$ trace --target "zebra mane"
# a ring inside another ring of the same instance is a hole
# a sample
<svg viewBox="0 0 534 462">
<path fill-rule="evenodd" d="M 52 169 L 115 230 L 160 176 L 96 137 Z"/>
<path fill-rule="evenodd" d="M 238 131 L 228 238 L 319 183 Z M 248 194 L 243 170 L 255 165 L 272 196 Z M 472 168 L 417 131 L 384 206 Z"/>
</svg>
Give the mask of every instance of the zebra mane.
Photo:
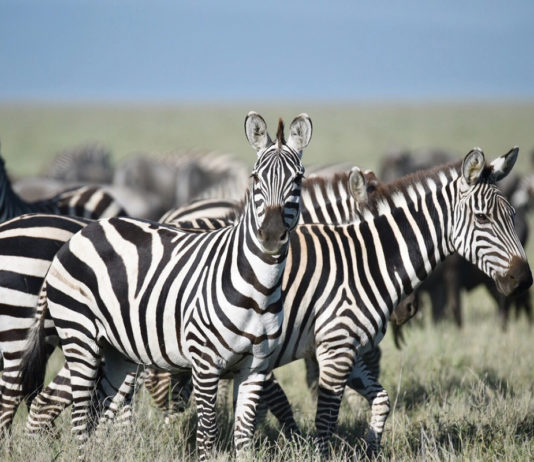
<svg viewBox="0 0 534 462">
<path fill-rule="evenodd" d="M 390 183 L 385 183 L 378 181 L 373 191 L 370 191 L 367 203 L 362 204 L 362 212 L 367 216 L 375 217 L 382 215 L 388 210 L 398 207 L 399 199 L 405 198 L 406 202 L 412 202 L 414 195 L 414 191 L 422 187 L 426 191 L 430 191 L 430 184 L 432 183 L 437 185 L 441 184 L 444 177 L 450 180 L 459 176 L 461 168 L 462 161 L 457 161 L 447 164 L 438 166 L 425 170 L 418 171 L 400 178 Z"/>
<path fill-rule="evenodd" d="M 328 176 L 316 176 L 308 177 L 303 180 L 302 186 L 304 187 L 311 188 L 315 186 L 324 186 L 328 184 L 340 183 L 345 184 L 347 183 L 350 171 L 339 171 L 341 172 L 336 172 L 332 175 Z"/>
<path fill-rule="evenodd" d="M 276 136 L 277 138 L 277 142 L 279 146 L 286 144 L 286 141 L 284 137 L 284 123 L 281 117 L 279 120 L 277 132 Z"/>
</svg>

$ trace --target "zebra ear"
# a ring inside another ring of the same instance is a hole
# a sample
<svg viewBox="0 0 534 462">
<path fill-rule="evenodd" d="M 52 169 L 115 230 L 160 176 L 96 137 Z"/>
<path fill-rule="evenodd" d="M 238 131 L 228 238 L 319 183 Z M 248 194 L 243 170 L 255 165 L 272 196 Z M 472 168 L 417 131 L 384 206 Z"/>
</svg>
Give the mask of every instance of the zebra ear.
<svg viewBox="0 0 534 462">
<path fill-rule="evenodd" d="M 349 188 L 354 199 L 356 203 L 367 202 L 367 183 L 366 179 L 361 171 L 359 167 L 353 167 L 350 172 L 348 180 L 349 184 Z"/>
<path fill-rule="evenodd" d="M 258 152 L 263 149 L 273 144 L 267 132 L 267 126 L 265 121 L 261 115 L 251 110 L 246 116 L 244 126 L 247 139 L 253 148 Z"/>
<path fill-rule="evenodd" d="M 481 149 L 477 147 L 475 147 L 468 153 L 464 159 L 462 166 L 462 174 L 468 185 L 474 185 L 478 180 L 485 166 L 485 160 L 484 155 Z"/>
<path fill-rule="evenodd" d="M 380 185 L 380 182 L 373 170 L 365 170 L 363 173 L 366 183 L 366 189 L 368 194 L 373 192 L 377 190 L 377 189 Z"/>
<path fill-rule="evenodd" d="M 498 158 L 491 162 L 490 166 L 492 170 L 492 175 L 495 181 L 499 181 L 508 175 L 512 169 L 516 161 L 518 156 L 519 149 L 517 146 L 512 149 L 506 154 Z"/>
<path fill-rule="evenodd" d="M 307 114 L 303 113 L 295 118 L 292 122 L 290 126 L 290 134 L 287 143 L 287 145 L 293 149 L 298 152 L 302 151 L 309 143 L 311 139 L 312 133 L 312 123 L 310 118 Z"/>
</svg>

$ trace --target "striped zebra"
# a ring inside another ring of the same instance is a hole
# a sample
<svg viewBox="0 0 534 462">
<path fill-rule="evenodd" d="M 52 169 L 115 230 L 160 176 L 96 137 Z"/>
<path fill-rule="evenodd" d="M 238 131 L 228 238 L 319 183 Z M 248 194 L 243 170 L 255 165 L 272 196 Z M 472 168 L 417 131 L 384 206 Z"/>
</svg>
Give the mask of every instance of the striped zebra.
<svg viewBox="0 0 534 462">
<path fill-rule="evenodd" d="M 0 287 L 1 300 L 0 307 L 0 349 L 4 372 L 0 378 L 0 431 L 9 426 L 21 398 L 17 377 L 19 369 L 20 359 L 26 333 L 31 324 L 32 315 L 37 299 L 37 294 L 49 262 L 42 261 L 40 256 L 57 251 L 61 245 L 64 229 L 71 230 L 87 222 L 81 219 L 65 219 L 63 224 L 53 232 L 61 237 L 53 242 L 46 239 L 48 228 L 33 229 L 31 235 L 26 234 L 24 226 L 20 226 L 20 237 L 14 237 L 14 228 L 18 229 L 22 221 L 14 217 L 33 212 L 41 212 L 90 218 L 94 219 L 125 215 L 124 210 L 108 193 L 98 186 L 83 186 L 72 188 L 58 194 L 52 198 L 35 202 L 27 202 L 20 198 L 13 190 L 5 168 L 4 160 L 0 156 L 0 220 L 3 231 L 0 244 L 0 257 L 2 270 L 0 276 L 2 283 Z"/>
<path fill-rule="evenodd" d="M 113 179 L 114 168 L 112 160 L 112 154 L 109 148 L 99 143 L 87 143 L 67 148 L 58 153 L 46 168 L 43 173 L 46 177 L 65 182 L 110 184 Z"/>
<path fill-rule="evenodd" d="M 357 216 L 360 205 L 367 197 L 368 190 L 374 187 L 375 178 L 372 172 L 361 173 L 359 169 L 355 168 L 348 172 L 340 173 L 326 180 L 322 179 L 304 180 L 302 184 L 301 201 L 303 196 L 307 208 L 324 208 L 322 212 L 303 210 L 305 216 L 310 214 L 326 216 L 333 207 L 328 201 L 327 191 L 334 189 L 338 192 L 335 206 L 340 208 L 340 213 L 349 209 L 354 211 L 347 216 Z M 31 249 L 39 245 L 43 250 L 35 268 L 25 270 L 16 274 L 17 283 L 23 286 L 29 272 L 39 279 L 32 285 L 33 291 L 25 295 L 28 302 L 24 309 L 28 312 L 33 312 L 39 289 L 48 267 L 45 262 L 51 263 L 58 247 L 86 224 L 82 223 L 76 228 L 69 222 L 69 233 L 60 217 L 46 216 L 29 216 L 24 218 L 23 230 L 29 230 L 33 227 L 31 234 L 35 236 L 46 236 L 47 241 L 53 241 L 54 246 L 42 246 L 39 242 L 29 243 L 22 249 L 28 258 L 32 257 Z M 167 213 L 160 221 L 178 226 L 199 227 L 206 229 L 214 229 L 228 225 L 228 220 L 234 221 L 239 213 L 240 203 L 234 201 L 218 200 L 203 200 Z M 26 428 L 32 433 L 51 423 L 63 408 L 72 402 L 69 371 L 66 367 L 60 371 L 32 405 Z M 169 372 L 146 370 L 144 374 L 147 386 L 156 403 L 166 414 L 166 420 L 175 417 L 176 411 L 182 409 L 190 394 L 190 384 L 183 385 L 173 383 L 173 398 L 169 403 L 168 396 L 168 386 L 171 380 Z M 103 399 L 119 390 L 106 381 L 106 389 L 98 394 Z M 21 321 L 15 316 L 10 316 L 11 328 L 16 328 Z M 112 411 L 104 410 L 104 421 L 110 420 L 114 417 Z M 55 330 L 52 326 L 46 331 L 48 339 L 54 338 Z M 0 288 L 13 280 L 4 281 L 0 263 Z M 0 256 L 2 253 L 2 226 L 0 226 Z M 14 227 L 9 229 L 10 236 L 16 232 Z M 219 396 L 226 398 L 226 394 L 220 390 Z M 22 346 L 16 351 L 22 355 Z M 129 411 L 127 410 L 122 413 L 127 416 Z M 26 325 L 19 327 L 27 329 Z M 17 314 L 15 308 L 12 313 Z M 214 217 L 227 217 L 222 219 Z"/>
<path fill-rule="evenodd" d="M 25 347 L 27 334 L 33 323 L 40 288 L 53 257 L 65 242 L 76 232 L 87 225 L 91 220 L 82 218 L 54 215 L 27 214 L 0 224 L 0 352 L 4 370 L 0 378 L 0 432 L 6 430 L 11 424 L 14 415 L 23 397 L 19 377 L 21 357 Z"/>
<path fill-rule="evenodd" d="M 304 171 L 301 162 L 302 151 L 310 141 L 312 129 L 309 117 L 303 113 L 292 122 L 288 142 L 283 139 L 283 124 L 280 120 L 276 141 L 270 141 L 263 118 L 250 112 L 245 121 L 246 136 L 259 155 L 252 174 L 252 184 L 239 219 L 235 225 L 207 233 L 189 233 L 172 227 L 135 219 L 118 218 L 91 223 L 75 236 L 58 252 L 45 278 L 39 301 L 44 313 L 49 312 L 56 328 L 71 376 L 73 399 L 73 430 L 82 446 L 87 438 L 89 406 L 101 357 L 105 357 L 104 369 L 111 382 L 118 384 L 136 368 L 132 363 L 152 365 L 162 369 L 192 372 L 198 414 L 197 443 L 200 459 L 205 460 L 216 439 L 215 398 L 219 376 L 226 371 L 235 371 L 239 389 L 235 421 L 234 442 L 238 453 L 249 447 L 254 429 L 254 415 L 265 377 L 269 372 L 271 352 L 279 340 L 283 315 L 280 284 L 288 249 L 289 233 L 298 223 L 300 186 Z M 45 365 L 39 360 L 45 356 L 44 319 L 43 315 L 30 334 L 30 347 L 24 355 L 21 378 L 24 391 L 32 391 L 43 378 Z"/>
<path fill-rule="evenodd" d="M 158 206 L 153 212 L 156 219 L 166 211 L 173 207 L 181 206 L 197 199 L 220 198 L 240 200 L 247 185 L 249 173 L 244 163 L 229 154 L 192 150 L 158 156 L 140 154 L 127 158 L 116 170 L 114 180 L 115 186 L 124 186 L 134 188 L 159 199 Z"/>
<path fill-rule="evenodd" d="M 421 283 L 444 258 L 455 252 L 472 262 L 493 279 L 503 294 L 510 295 L 528 288 L 532 283 L 532 275 L 523 249 L 513 227 L 513 209 L 494 184 L 511 172 L 519 150 L 515 148 L 486 166 L 482 150 L 472 149 L 461 163 L 448 165 L 426 172 L 412 175 L 377 190 L 372 202 L 364 213 L 364 221 L 345 225 L 300 225 L 291 236 L 287 268 L 283 278 L 284 316 L 282 339 L 273 353 L 274 368 L 315 354 L 319 363 L 319 377 L 316 422 L 318 452 L 327 455 L 329 441 L 336 424 L 341 400 L 346 384 L 367 398 L 371 405 L 372 415 L 366 439 L 369 456 L 378 450 L 390 407 L 388 394 L 363 360 L 364 355 L 379 343 L 384 335 L 388 319 L 399 301 Z M 272 374 L 266 379 L 264 400 L 278 412 L 287 408 L 287 403 L 273 400 L 284 395 Z"/>
</svg>

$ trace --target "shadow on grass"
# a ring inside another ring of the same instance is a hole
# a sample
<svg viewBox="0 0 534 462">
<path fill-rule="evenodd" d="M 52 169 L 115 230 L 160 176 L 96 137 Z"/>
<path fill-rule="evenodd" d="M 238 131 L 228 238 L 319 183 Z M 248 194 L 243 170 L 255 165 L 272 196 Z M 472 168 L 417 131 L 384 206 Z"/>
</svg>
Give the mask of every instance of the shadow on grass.
<svg viewBox="0 0 534 462">
<path fill-rule="evenodd" d="M 479 378 L 476 382 L 459 377 L 454 377 L 450 378 L 445 382 L 438 382 L 427 385 L 421 384 L 413 381 L 404 386 L 400 394 L 392 399 L 397 402 L 397 409 L 403 409 L 407 411 L 413 411 L 429 403 L 431 399 L 438 399 L 463 392 L 471 397 L 475 405 L 483 404 L 494 395 L 498 395 L 504 398 L 510 398 L 515 396 L 513 388 L 505 377 L 500 376 L 495 369 L 484 369 L 474 373 L 473 378 Z M 473 394 L 473 386 L 481 386 L 479 391 Z"/>
</svg>

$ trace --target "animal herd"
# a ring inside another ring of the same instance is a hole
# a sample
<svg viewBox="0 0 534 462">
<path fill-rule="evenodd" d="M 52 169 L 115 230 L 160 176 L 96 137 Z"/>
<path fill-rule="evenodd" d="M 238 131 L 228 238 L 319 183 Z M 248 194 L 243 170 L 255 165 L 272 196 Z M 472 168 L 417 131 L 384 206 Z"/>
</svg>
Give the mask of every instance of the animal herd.
<svg viewBox="0 0 534 462">
<path fill-rule="evenodd" d="M 101 425 L 133 421 L 132 401 L 141 380 L 170 420 L 194 399 L 198 417 L 196 441 L 199 460 L 206 460 L 215 452 L 218 433 L 216 417 L 217 397 L 233 378 L 234 446 L 238 457 L 251 449 L 257 424 L 269 409 L 289 437 L 300 433 L 288 399 L 276 376 L 276 368 L 300 359 L 306 359 L 308 385 L 315 384 L 317 392 L 315 449 L 326 459 L 345 389 L 367 398 L 372 413 L 365 439 L 368 457 L 378 453 L 391 401 L 379 381 L 380 343 L 390 319 L 399 341 L 399 327 L 417 312 L 420 291 L 429 292 L 435 319 L 441 318 L 450 304 L 460 325 L 459 290 L 484 283 L 498 302 L 504 324 L 512 302 L 524 308 L 530 318 L 531 273 L 524 249 L 528 230 L 525 216 L 531 195 L 530 182 L 515 180 L 512 189 L 498 189 L 509 177 L 518 155 L 518 147 L 488 163 L 479 147 L 470 150 L 462 160 L 433 156 L 447 161 L 442 165 L 419 165 L 406 153 L 391 155 L 380 178 L 361 168 L 317 169 L 307 178 L 301 159 L 312 137 L 311 117 L 302 113 L 291 122 L 287 139 L 281 119 L 272 139 L 262 116 L 251 111 L 245 118 L 245 136 L 257 155 L 251 173 L 231 156 L 195 151 L 160 159 L 139 154 L 126 160 L 113 174 L 109 153 L 100 145 L 61 154 L 50 169 L 47 181 L 22 181 L 13 188 L 2 164 L 0 244 L 0 347 L 4 367 L 0 382 L 0 432 L 7 433 L 20 402 L 26 401 L 29 411 L 25 430 L 31 434 L 49 427 L 64 408 L 72 404 L 72 428 L 82 455 L 89 436 Z M 51 382 L 44 387 L 45 366 L 55 347 L 61 349 L 66 360 Z M 43 185 L 55 194 L 51 199 L 28 200 Z M 139 197 L 142 205 L 129 204 Z"/>
</svg>

